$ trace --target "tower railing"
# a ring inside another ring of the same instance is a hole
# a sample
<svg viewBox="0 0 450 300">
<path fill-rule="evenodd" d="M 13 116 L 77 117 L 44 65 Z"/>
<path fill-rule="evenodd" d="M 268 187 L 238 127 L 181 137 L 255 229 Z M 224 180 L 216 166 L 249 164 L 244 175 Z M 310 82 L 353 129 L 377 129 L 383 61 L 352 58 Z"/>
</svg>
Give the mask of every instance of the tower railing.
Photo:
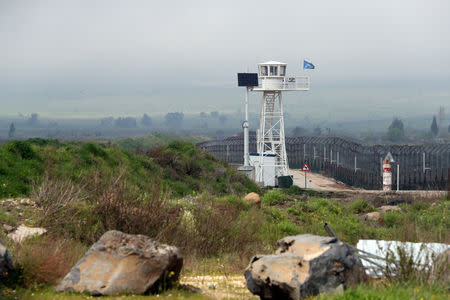
<svg viewBox="0 0 450 300">
<path fill-rule="evenodd" d="M 286 91 L 308 91 L 310 88 L 310 78 L 307 76 L 294 76 L 290 77 L 277 77 L 283 79 L 281 83 L 278 88 L 274 88 L 272 84 L 270 88 L 265 88 L 265 80 L 271 80 L 275 77 L 264 77 L 260 78 L 258 86 L 251 89 L 254 91 L 275 90 Z"/>
</svg>

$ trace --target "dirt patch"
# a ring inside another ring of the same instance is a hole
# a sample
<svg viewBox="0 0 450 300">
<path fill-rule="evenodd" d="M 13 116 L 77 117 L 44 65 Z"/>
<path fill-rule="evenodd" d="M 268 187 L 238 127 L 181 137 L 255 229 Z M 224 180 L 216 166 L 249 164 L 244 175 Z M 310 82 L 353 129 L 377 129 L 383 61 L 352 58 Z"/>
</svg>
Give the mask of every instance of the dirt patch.
<svg viewBox="0 0 450 300">
<path fill-rule="evenodd" d="M 255 296 L 248 291 L 246 284 L 245 279 L 243 275 L 218 276 L 208 275 L 202 276 L 182 276 L 180 280 L 180 284 L 185 285 L 192 286 L 201 290 L 202 293 L 214 299 L 259 299 L 259 297 Z"/>
</svg>

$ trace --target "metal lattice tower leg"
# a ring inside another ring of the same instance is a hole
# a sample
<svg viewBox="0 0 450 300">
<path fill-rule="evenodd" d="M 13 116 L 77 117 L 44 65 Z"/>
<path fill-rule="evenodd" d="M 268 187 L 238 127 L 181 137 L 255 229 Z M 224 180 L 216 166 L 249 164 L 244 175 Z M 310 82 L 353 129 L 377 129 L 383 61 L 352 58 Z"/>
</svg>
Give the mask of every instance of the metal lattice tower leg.
<svg viewBox="0 0 450 300">
<path fill-rule="evenodd" d="M 259 164 L 261 167 L 256 173 L 257 181 L 263 181 L 264 175 L 263 177 L 264 164 L 263 155 L 271 154 L 275 155 L 275 176 L 285 176 L 289 175 L 288 164 L 285 142 L 284 124 L 282 102 L 281 91 L 264 91 L 262 101 L 260 121 L 260 125 L 257 138 L 257 150 L 260 155 L 259 158 Z"/>
</svg>

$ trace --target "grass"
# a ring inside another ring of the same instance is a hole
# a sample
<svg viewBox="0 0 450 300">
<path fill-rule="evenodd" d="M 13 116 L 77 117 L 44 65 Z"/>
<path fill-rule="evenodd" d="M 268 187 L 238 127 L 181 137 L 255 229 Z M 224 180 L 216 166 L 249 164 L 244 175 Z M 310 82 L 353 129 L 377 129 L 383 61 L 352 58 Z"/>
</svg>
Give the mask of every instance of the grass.
<svg viewBox="0 0 450 300">
<path fill-rule="evenodd" d="M 194 144 L 204 141 L 208 140 L 210 138 L 185 135 L 170 133 L 153 133 L 147 136 L 138 138 L 126 138 L 114 140 L 112 143 L 116 146 L 123 149 L 133 152 L 140 152 L 145 153 L 155 148 L 167 145 L 173 141 L 182 141 Z"/>
<path fill-rule="evenodd" d="M 264 193 L 244 176 L 234 171 L 226 164 L 186 142 L 175 141 L 163 146 L 154 148 L 146 154 L 138 154 L 103 143 L 62 143 L 51 140 L 34 139 L 28 141 L 8 143 L 0 147 L 0 198 L 26 196 L 37 202 L 38 208 L 20 206 L 11 210 L 0 204 L 0 223 L 18 225 L 23 222 L 48 229 L 47 236 L 30 240 L 21 245 L 8 243 L 18 270 L 14 277 L 15 283 L 2 290 L 0 297 L 14 296 L 13 290 L 21 291 L 23 299 L 83 299 L 84 295 L 56 294 L 46 287 L 56 283 L 106 230 L 115 229 L 130 233 L 144 234 L 180 248 L 185 258 L 184 274 L 240 274 L 255 253 L 273 253 L 277 239 L 290 235 L 305 233 L 328 235 L 322 226 L 327 221 L 341 240 L 355 245 L 359 239 L 379 239 L 418 242 L 450 242 L 449 200 L 443 199 L 431 203 L 418 201 L 411 204 L 401 204 L 402 212 L 383 212 L 380 221 L 366 221 L 360 215 L 377 209 L 363 198 L 350 203 L 334 200 L 331 194 L 306 191 L 296 187 L 268 190 L 262 196 L 262 209 L 243 203 L 242 196 L 249 191 Z M 425 298 L 446 293 L 441 287 L 407 281 L 394 284 L 397 288 L 387 285 L 366 285 L 347 290 L 343 296 L 355 299 L 367 294 L 370 299 L 392 299 L 417 295 Z M 160 296 L 173 298 L 204 297 L 184 290 L 171 290 Z M 410 294 L 415 287 L 423 289 L 420 293 Z M 377 296 L 377 289 L 383 292 Z"/>
<path fill-rule="evenodd" d="M 447 288 L 444 284 L 438 285 L 419 285 L 409 282 L 402 284 L 394 284 L 378 282 L 366 285 L 361 285 L 351 288 L 345 290 L 343 294 L 339 295 L 321 295 L 317 297 L 311 298 L 312 299 L 320 300 L 324 299 L 331 300 L 359 300 L 363 299 L 372 300 L 392 300 L 403 299 L 407 300 L 412 299 L 437 299 L 435 300 L 444 299 L 449 299 L 450 295 Z"/>
<path fill-rule="evenodd" d="M 200 150 L 190 143 L 178 141 L 172 142 L 165 146 L 154 149 L 147 155 L 141 155 L 117 148 L 107 144 L 86 142 L 61 143 L 57 141 L 40 139 L 33 139 L 26 141 L 16 141 L 10 142 L 0 147 L 0 199 L 5 198 L 29 196 L 33 183 L 39 185 L 45 176 L 52 178 L 69 180 L 73 183 L 80 184 L 99 173 L 103 176 L 120 173 L 123 169 L 127 181 L 140 189 L 144 186 L 161 185 L 162 189 L 176 197 L 207 191 L 213 194 L 243 193 L 260 190 L 254 184 L 243 175 L 236 172 L 225 163 L 217 160 L 209 154 Z"/>
<path fill-rule="evenodd" d="M 6 300 L 10 299 L 33 300 L 80 300 L 91 299 L 95 298 L 88 294 L 68 293 L 56 293 L 52 287 L 45 287 L 43 288 L 10 290 L 6 293 L 3 294 L 5 298 L 1 298 Z M 197 293 L 193 292 L 181 287 L 166 291 L 157 295 L 131 295 L 109 296 L 102 296 L 101 299 L 119 300 L 149 300 L 154 299 L 163 300 L 184 299 L 207 300 L 213 298 Z"/>
</svg>

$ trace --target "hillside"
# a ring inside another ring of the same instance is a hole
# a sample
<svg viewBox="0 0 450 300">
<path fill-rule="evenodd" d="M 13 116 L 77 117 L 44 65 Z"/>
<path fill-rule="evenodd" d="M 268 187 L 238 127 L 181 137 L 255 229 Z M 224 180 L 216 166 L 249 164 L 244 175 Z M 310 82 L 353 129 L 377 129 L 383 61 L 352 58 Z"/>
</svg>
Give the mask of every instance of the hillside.
<svg viewBox="0 0 450 300">
<path fill-rule="evenodd" d="M 134 138 L 125 138 L 114 140 L 113 139 L 112 144 L 120 148 L 131 151 L 146 152 L 152 149 L 160 146 L 164 146 L 168 144 L 173 141 L 182 141 L 190 143 L 195 144 L 200 142 L 209 140 L 211 138 L 205 137 L 185 135 L 172 133 L 162 133 L 156 132 L 144 137 Z"/>
<path fill-rule="evenodd" d="M 324 222 L 329 223 L 340 239 L 353 245 L 360 239 L 382 239 L 407 241 L 450 242 L 449 201 L 445 199 L 427 200 L 405 198 L 398 211 L 383 211 L 377 208 L 378 204 L 362 199 L 350 202 L 339 193 L 306 191 L 295 186 L 285 190 L 260 190 L 245 177 L 192 144 L 180 141 L 171 142 L 165 146 L 154 148 L 145 155 L 136 154 L 105 143 L 63 143 L 53 140 L 34 139 L 26 141 L 14 141 L 0 147 L 0 226 L 5 224 L 16 227 L 22 224 L 44 227 L 49 231 L 42 237 L 28 240 L 20 244 L 7 239 L 5 232 L 0 232 L 0 237 L 11 251 L 17 270 L 10 282 L 0 286 L 0 296 L 10 296 L 14 300 L 19 292 L 27 299 L 65 299 L 66 295 L 55 296 L 53 287 L 86 251 L 107 230 L 114 229 L 133 234 L 143 234 L 180 248 L 185 260 L 181 279 L 188 282 L 199 275 L 227 277 L 232 274 L 243 281 L 242 272 L 252 256 L 258 253 L 272 253 L 278 239 L 290 235 L 309 233 L 325 236 Z M 408 277 L 402 281 L 394 279 L 386 284 L 364 285 L 346 291 L 346 298 L 356 299 L 363 294 L 382 292 L 386 299 L 396 299 L 396 291 L 402 291 L 405 299 L 412 296 L 410 287 L 422 289 L 415 294 L 425 297 L 438 296 L 445 294 L 445 286 L 439 283 L 428 284 L 428 279 Z M 242 199 L 244 194 L 251 191 L 262 194 L 261 207 L 245 203 Z M 190 297 L 193 292 L 170 290 L 165 295 L 180 294 L 179 299 Z M 379 220 L 368 220 L 364 215 L 369 212 L 380 213 Z M 29 197 L 26 201 L 4 198 Z M 245 296 L 239 297 L 247 299 L 248 291 L 244 288 Z M 412 268 L 408 276 L 416 276 Z M 75 295 L 73 299 L 83 298 Z"/>
<path fill-rule="evenodd" d="M 175 141 L 163 147 L 155 148 L 147 155 L 138 155 L 126 150 L 120 149 L 109 144 L 85 142 L 62 143 L 55 140 L 31 139 L 27 141 L 16 141 L 8 143 L 0 147 L 0 198 L 23 196 L 29 196 L 32 186 L 38 186 L 42 181 L 44 177 L 52 179 L 67 180 L 76 184 L 85 184 L 97 177 L 105 178 L 118 176 L 122 173 L 128 184 L 143 189 L 157 185 L 162 192 L 178 197 L 206 191 L 216 195 L 228 193 L 241 193 L 258 190 L 256 186 L 244 176 L 239 174 L 225 164 L 187 142 Z"/>
</svg>

